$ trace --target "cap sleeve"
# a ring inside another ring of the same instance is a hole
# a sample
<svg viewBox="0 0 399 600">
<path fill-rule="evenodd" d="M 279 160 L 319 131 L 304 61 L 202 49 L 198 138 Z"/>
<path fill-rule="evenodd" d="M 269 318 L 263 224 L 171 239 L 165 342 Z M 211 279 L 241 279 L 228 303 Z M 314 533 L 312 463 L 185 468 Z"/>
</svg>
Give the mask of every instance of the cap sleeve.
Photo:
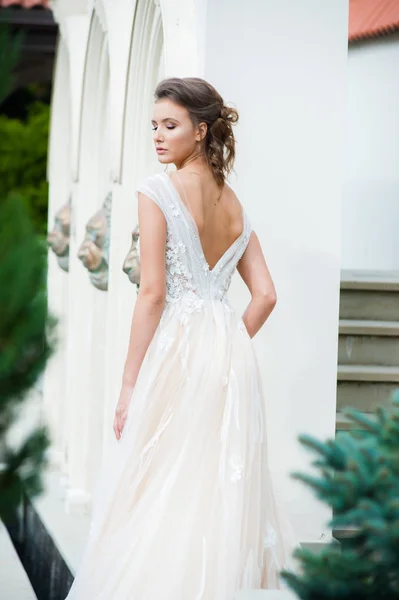
<svg viewBox="0 0 399 600">
<path fill-rule="evenodd" d="M 165 209 L 160 187 L 157 183 L 157 178 L 153 175 L 148 177 L 140 182 L 135 191 L 136 198 L 138 198 L 138 193 L 139 191 L 147 196 L 157 204 L 166 217 Z"/>
</svg>

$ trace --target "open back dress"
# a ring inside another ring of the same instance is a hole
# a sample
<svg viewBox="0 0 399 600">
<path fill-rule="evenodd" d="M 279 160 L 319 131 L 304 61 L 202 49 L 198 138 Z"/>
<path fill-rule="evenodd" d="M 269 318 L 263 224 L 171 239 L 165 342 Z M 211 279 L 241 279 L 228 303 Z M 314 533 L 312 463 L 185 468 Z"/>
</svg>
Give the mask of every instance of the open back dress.
<svg viewBox="0 0 399 600">
<path fill-rule="evenodd" d="M 292 567 L 291 556 L 296 543 L 289 523 L 275 496 L 267 458 L 265 408 L 259 368 L 252 341 L 242 320 L 230 305 L 227 295 L 232 277 L 249 241 L 252 229 L 248 216 L 242 206 L 243 231 L 211 270 L 205 258 L 195 220 L 166 172 L 147 177 L 137 189 L 150 198 L 162 209 L 167 225 L 167 239 L 165 251 L 166 301 L 159 324 L 150 343 L 139 372 L 122 435 L 107 455 L 94 496 L 91 529 L 81 563 L 67 599 L 72 600 L 233 600 L 238 589 L 280 588 L 279 569 Z"/>
</svg>

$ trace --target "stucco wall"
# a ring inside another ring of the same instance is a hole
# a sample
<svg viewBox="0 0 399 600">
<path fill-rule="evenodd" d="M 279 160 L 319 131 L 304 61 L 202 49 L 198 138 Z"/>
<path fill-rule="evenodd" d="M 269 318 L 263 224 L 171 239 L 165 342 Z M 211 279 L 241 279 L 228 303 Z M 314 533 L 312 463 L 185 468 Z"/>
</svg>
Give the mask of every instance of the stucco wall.
<svg viewBox="0 0 399 600">
<path fill-rule="evenodd" d="M 344 195 L 343 212 L 342 267 L 346 269 L 399 270 L 399 109 L 399 79 L 398 75 L 399 55 L 399 32 L 386 37 L 350 45 L 348 61 L 348 81 Z"/>
</svg>

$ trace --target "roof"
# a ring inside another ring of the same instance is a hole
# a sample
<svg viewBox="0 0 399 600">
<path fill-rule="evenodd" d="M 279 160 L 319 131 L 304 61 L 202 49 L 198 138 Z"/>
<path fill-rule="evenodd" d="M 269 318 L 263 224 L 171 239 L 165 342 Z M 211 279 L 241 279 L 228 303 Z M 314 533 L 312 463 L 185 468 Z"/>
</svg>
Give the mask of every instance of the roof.
<svg viewBox="0 0 399 600">
<path fill-rule="evenodd" d="M 0 0 L 0 7 L 6 8 L 12 6 L 19 6 L 27 9 L 35 7 L 41 7 L 46 9 L 50 9 L 50 0 Z"/>
<path fill-rule="evenodd" d="M 350 0 L 349 11 L 349 42 L 386 35 L 399 30 L 399 0 Z"/>
<path fill-rule="evenodd" d="M 350 0 L 349 9 L 349 42 L 386 35 L 399 30 L 399 0 Z M 50 0 L 0 0 L 0 7 L 19 6 L 27 9 L 35 7 L 50 9 Z"/>
</svg>

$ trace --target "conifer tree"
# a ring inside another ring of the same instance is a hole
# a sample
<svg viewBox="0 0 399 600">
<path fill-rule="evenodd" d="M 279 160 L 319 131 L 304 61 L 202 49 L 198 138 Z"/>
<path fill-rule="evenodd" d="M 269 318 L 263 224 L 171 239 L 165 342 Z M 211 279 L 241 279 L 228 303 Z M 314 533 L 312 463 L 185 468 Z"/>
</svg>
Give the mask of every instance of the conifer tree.
<svg viewBox="0 0 399 600">
<path fill-rule="evenodd" d="M 41 470 L 46 460 L 46 450 L 49 444 L 49 435 L 46 428 L 40 426 L 34 431 L 16 448 L 7 443 L 7 432 L 15 420 L 28 392 L 42 373 L 51 351 L 50 339 L 54 324 L 47 316 L 46 279 L 46 246 L 36 235 L 26 208 L 26 199 L 13 193 L 0 198 L 0 443 L 0 518 L 5 521 L 15 513 L 23 491 L 32 497 L 42 491 Z M 0 102 L 10 88 L 11 69 L 16 63 L 16 47 L 4 25 L 0 25 Z"/>
<path fill-rule="evenodd" d="M 340 545 L 332 542 L 319 554 L 315 554 L 306 549 L 297 549 L 294 555 L 298 558 L 300 575 L 283 571 L 283 577 L 291 589 L 303 600 L 399 600 L 399 392 L 395 392 L 390 409 L 378 408 L 373 419 L 353 409 L 346 409 L 345 413 L 358 429 L 338 433 L 335 440 L 330 440 L 325 443 L 306 435 L 299 436 L 300 442 L 317 455 L 313 463 L 319 474 L 315 476 L 296 473 L 292 476 L 307 484 L 322 501 L 333 509 L 333 517 L 329 524 L 333 529 L 338 528 L 347 532 Z"/>
</svg>

